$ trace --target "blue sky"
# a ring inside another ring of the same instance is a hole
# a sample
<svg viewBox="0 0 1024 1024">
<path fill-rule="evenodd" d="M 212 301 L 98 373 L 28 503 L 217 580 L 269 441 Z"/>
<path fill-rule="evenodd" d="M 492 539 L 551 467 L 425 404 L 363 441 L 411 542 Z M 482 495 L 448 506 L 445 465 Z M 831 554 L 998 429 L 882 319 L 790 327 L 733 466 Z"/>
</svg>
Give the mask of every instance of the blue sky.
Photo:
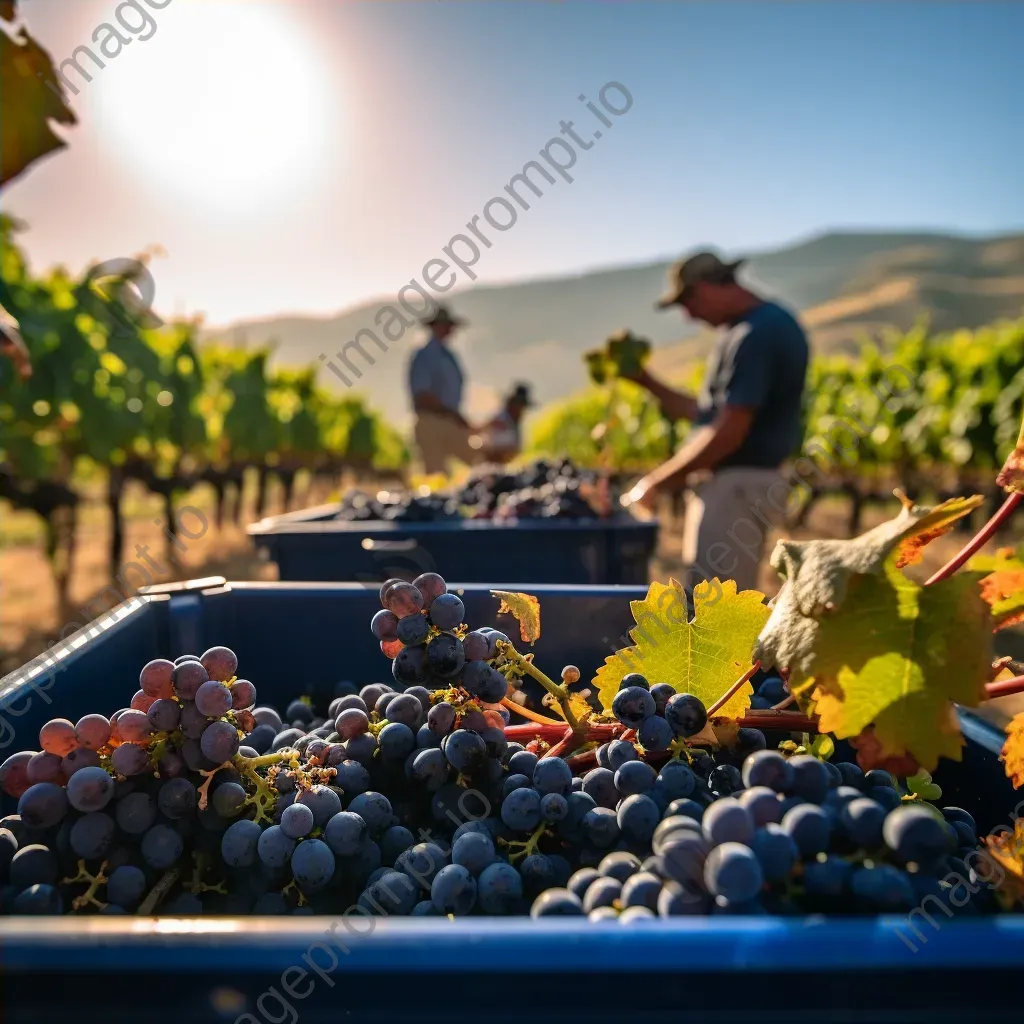
<svg viewBox="0 0 1024 1024">
<path fill-rule="evenodd" d="M 397 289 L 443 247 L 569 119 L 584 136 L 596 123 L 577 96 L 593 100 L 608 80 L 626 85 L 634 105 L 577 161 L 572 185 L 559 181 L 480 257 L 478 279 L 491 282 L 644 261 L 712 243 L 728 251 L 776 246 L 832 227 L 929 228 L 988 234 L 1024 228 L 1024 140 L 1019 50 L 1024 33 L 1024 3 L 769 2 L 743 3 L 341 3 L 324 0 L 176 0 L 150 14 L 155 27 L 149 39 L 136 36 L 70 99 L 81 124 L 66 134 L 71 145 L 4 191 L 3 206 L 32 225 L 22 238 L 35 265 L 81 265 L 162 245 L 167 254 L 153 261 L 157 309 L 162 313 L 205 312 L 212 322 L 287 312 L 327 313 Z M 114 14 L 114 0 L 23 0 L 24 21 L 59 62 Z"/>
</svg>

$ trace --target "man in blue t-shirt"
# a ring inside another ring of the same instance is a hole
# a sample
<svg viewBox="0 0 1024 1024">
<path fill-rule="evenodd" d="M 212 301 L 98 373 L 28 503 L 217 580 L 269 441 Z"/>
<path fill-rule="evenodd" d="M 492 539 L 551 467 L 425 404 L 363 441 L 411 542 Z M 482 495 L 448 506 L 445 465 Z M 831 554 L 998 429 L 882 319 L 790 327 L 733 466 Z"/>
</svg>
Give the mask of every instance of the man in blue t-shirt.
<svg viewBox="0 0 1024 1024">
<path fill-rule="evenodd" d="M 415 351 L 409 363 L 408 380 L 416 420 L 414 434 L 424 472 L 431 475 L 448 472 L 450 460 L 455 459 L 471 465 L 480 455 L 470 444 L 472 429 L 461 412 L 464 383 L 463 369 L 451 346 L 454 331 L 467 325 L 465 321 L 451 314 L 446 307 L 438 306 L 433 314 L 420 321 L 431 333 L 424 346 Z"/>
<path fill-rule="evenodd" d="M 687 590 L 704 578 L 734 579 L 739 589 L 756 589 L 767 532 L 781 521 L 789 494 L 780 466 L 796 452 L 802 437 L 802 401 L 808 361 L 808 341 L 795 316 L 781 306 L 758 296 L 737 282 L 736 271 L 743 261 L 728 263 L 705 251 L 675 264 L 669 274 L 670 289 L 658 303 L 658 308 L 682 307 L 689 316 L 721 329 L 708 359 L 703 387 L 697 396 L 668 387 L 643 370 L 632 377 L 656 397 L 670 419 L 689 419 L 696 428 L 678 453 L 639 481 L 622 503 L 653 509 L 659 494 L 690 490 L 684 526 L 683 557 L 687 567 Z"/>
</svg>

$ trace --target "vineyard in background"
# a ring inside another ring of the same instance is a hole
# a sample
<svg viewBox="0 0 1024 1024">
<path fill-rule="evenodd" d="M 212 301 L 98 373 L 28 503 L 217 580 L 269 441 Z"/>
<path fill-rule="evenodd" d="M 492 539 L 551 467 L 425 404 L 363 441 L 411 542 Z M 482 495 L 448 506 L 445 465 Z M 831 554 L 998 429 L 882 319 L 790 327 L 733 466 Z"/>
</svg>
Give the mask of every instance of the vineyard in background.
<svg viewBox="0 0 1024 1024">
<path fill-rule="evenodd" d="M 956 494 L 983 493 L 990 499 L 986 515 L 1005 497 L 992 480 L 1014 445 L 1024 411 L 1024 317 L 973 330 L 933 335 L 924 325 L 864 343 L 855 355 L 817 356 L 811 361 L 803 415 L 805 428 L 801 451 L 817 467 L 800 466 L 800 477 L 807 481 L 806 498 L 791 518 L 794 526 L 802 525 L 812 505 L 828 494 L 843 495 L 849 502 L 849 534 L 859 533 L 863 509 L 870 503 L 892 501 L 893 487 L 900 487 L 913 497 L 941 500 Z M 547 407 L 535 419 L 528 441 L 531 452 L 566 455 L 584 465 L 626 475 L 644 472 L 663 460 L 685 435 L 687 424 L 668 424 L 647 391 L 618 377 Z M 703 370 L 696 365 L 679 384 L 690 390 L 698 389 Z"/>
<path fill-rule="evenodd" d="M 111 521 L 108 566 L 113 577 L 123 563 L 125 487 L 134 481 L 160 497 L 172 532 L 175 503 L 199 483 L 213 488 L 216 526 L 229 516 L 240 524 L 246 479 L 256 518 L 263 516 L 269 487 L 276 482 L 285 509 L 307 504 L 317 485 L 335 488 L 345 470 L 360 478 L 401 471 L 410 461 L 405 439 L 359 398 L 336 396 L 316 386 L 316 369 L 269 369 L 271 350 L 198 343 L 199 321 L 181 321 L 150 329 L 138 323 L 128 280 L 104 284 L 57 269 L 34 276 L 15 240 L 16 221 L 0 217 L 0 302 L 17 319 L 35 368 L 29 381 L 6 381 L 0 398 L 0 497 L 41 516 L 59 595 L 65 593 L 73 562 L 76 529 L 84 492 L 101 493 Z M 848 532 L 857 534 L 866 505 L 890 501 L 896 485 L 922 501 L 973 491 L 1001 500 L 991 480 L 1015 441 L 1024 405 L 1024 318 L 969 331 L 933 335 L 923 326 L 864 344 L 856 354 L 813 358 L 805 402 L 803 451 L 817 468 L 800 472 L 809 485 L 802 506 L 793 510 L 790 526 L 803 526 L 813 505 L 828 494 L 849 500 Z M 562 455 L 625 480 L 647 470 L 668 456 L 686 435 L 686 423 L 668 423 L 648 392 L 624 379 L 614 378 L 539 410 L 528 433 L 528 453 Z M 693 365 L 680 385 L 696 391 L 703 368 Z"/>
<path fill-rule="evenodd" d="M 40 515 L 46 524 L 47 549 L 62 595 L 72 568 L 78 512 L 86 483 L 103 479 L 112 523 L 109 562 L 112 577 L 123 562 L 124 530 L 122 500 L 127 482 L 136 480 L 163 499 L 170 532 L 175 530 L 174 502 L 198 483 L 209 483 L 216 493 L 216 523 L 220 526 L 232 499 L 237 522 L 245 476 L 256 477 L 256 516 L 261 515 L 272 476 L 281 482 L 286 508 L 301 501 L 318 478 L 336 483 L 344 469 L 363 474 L 403 467 L 409 458 L 403 438 L 357 397 L 337 397 L 315 386 L 316 369 L 268 369 L 269 349 L 247 350 L 198 343 L 199 321 L 181 321 L 154 328 L 141 327 L 130 300 L 131 282 L 123 280 L 98 288 L 87 272 L 77 279 L 59 267 L 42 276 L 33 275 L 13 237 L 19 225 L 5 215 L 0 220 L 0 304 L 15 317 L 32 358 L 33 374 L 27 381 L 6 380 L 0 398 L 0 497 Z M 294 491 L 299 474 L 306 484 L 303 495 Z"/>
</svg>

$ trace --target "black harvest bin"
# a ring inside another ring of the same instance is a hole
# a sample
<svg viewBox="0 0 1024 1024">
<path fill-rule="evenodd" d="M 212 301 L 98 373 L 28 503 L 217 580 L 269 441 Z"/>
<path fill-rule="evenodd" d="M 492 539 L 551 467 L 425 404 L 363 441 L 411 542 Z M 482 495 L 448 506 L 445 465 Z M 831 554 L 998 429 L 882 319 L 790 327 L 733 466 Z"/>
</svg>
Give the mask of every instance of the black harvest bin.
<svg viewBox="0 0 1024 1024">
<path fill-rule="evenodd" d="M 592 585 L 642 585 L 649 581 L 649 563 L 657 544 L 657 522 L 641 522 L 624 513 L 605 519 L 526 519 L 514 521 L 458 520 L 424 523 L 373 521 L 351 522 L 333 518 L 341 506 L 335 503 L 264 519 L 248 528 L 249 536 L 277 564 L 281 581 L 379 581 L 392 576 L 410 578 L 424 571 L 441 571 L 444 576 L 468 582 L 485 582 L 497 579 L 516 584 L 553 583 Z"/>
</svg>

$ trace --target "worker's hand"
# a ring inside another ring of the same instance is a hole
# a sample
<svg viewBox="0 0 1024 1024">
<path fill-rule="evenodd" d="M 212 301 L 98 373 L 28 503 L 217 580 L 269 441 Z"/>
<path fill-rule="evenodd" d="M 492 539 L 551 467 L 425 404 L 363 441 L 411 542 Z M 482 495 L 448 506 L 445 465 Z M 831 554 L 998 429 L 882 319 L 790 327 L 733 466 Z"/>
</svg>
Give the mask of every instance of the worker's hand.
<svg viewBox="0 0 1024 1024">
<path fill-rule="evenodd" d="M 622 506 L 639 514 L 643 518 L 650 518 L 655 514 L 660 493 L 655 483 L 648 478 L 644 478 L 639 481 L 629 492 L 620 499 Z"/>
</svg>

